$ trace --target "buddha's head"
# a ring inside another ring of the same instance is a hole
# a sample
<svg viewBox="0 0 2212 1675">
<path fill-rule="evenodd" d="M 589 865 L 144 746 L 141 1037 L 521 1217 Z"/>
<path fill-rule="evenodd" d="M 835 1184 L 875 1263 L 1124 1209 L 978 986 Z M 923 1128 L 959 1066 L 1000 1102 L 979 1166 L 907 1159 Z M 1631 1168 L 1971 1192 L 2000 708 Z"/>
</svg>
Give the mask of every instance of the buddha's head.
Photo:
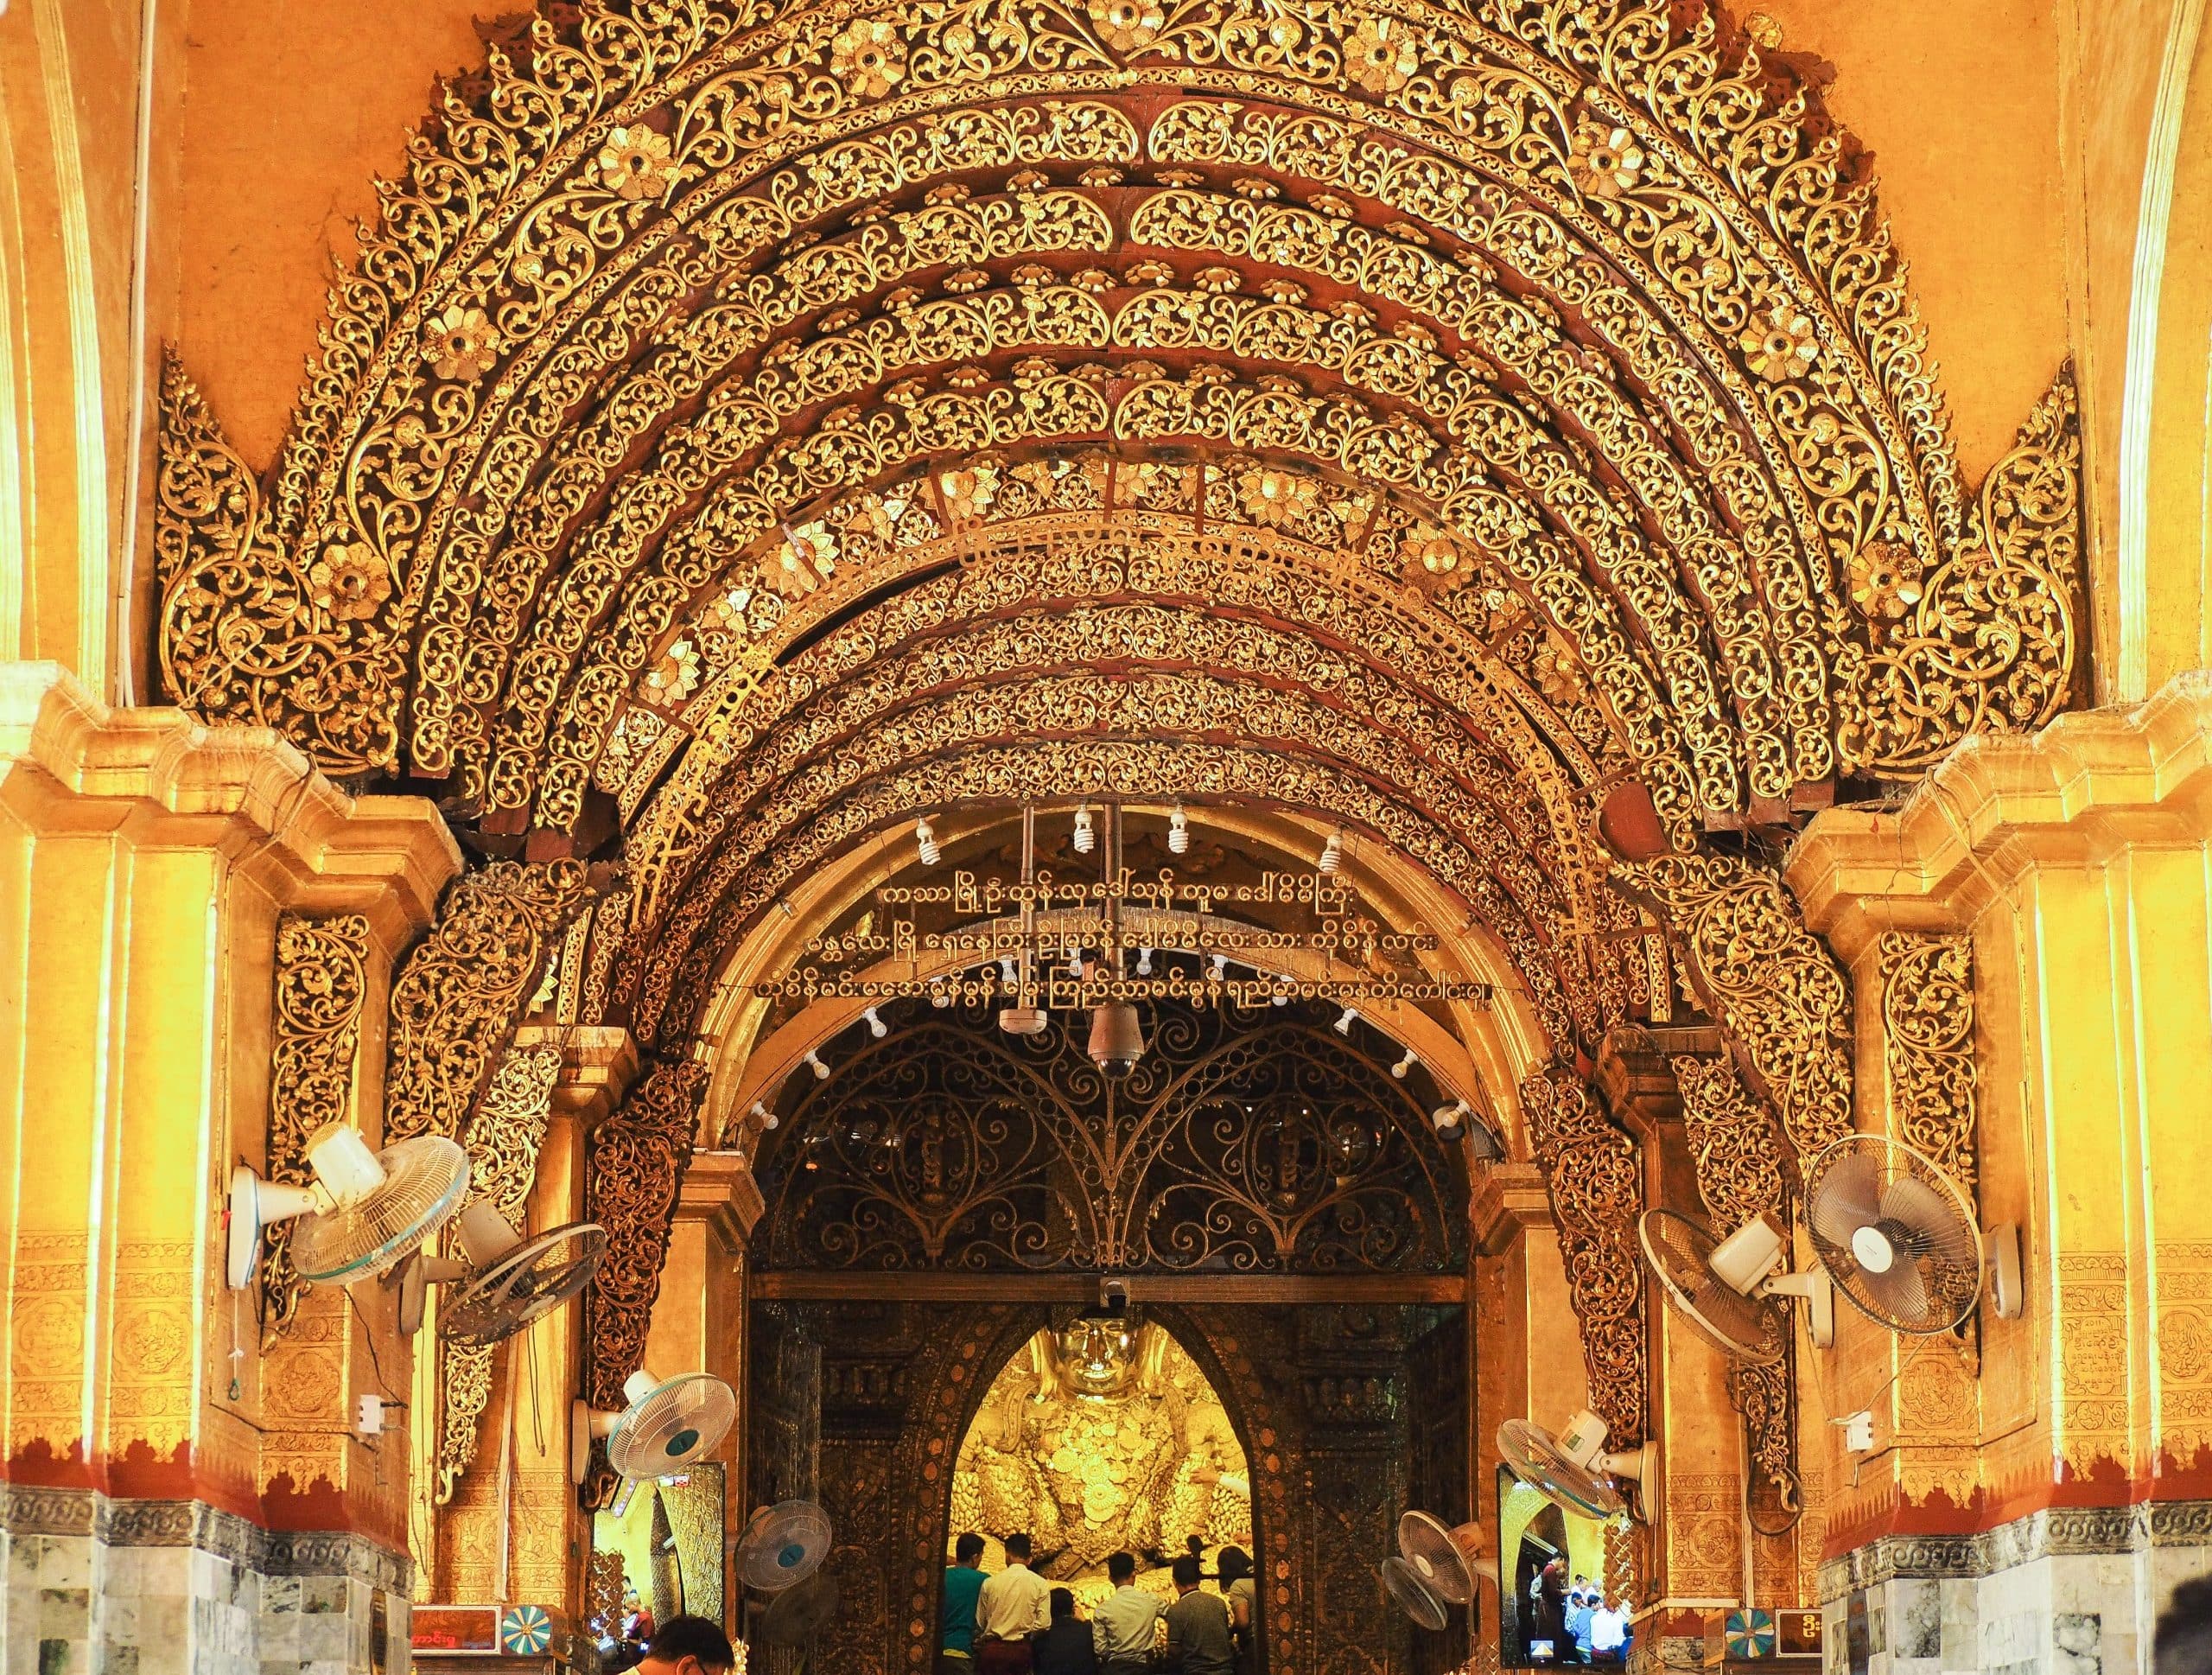
<svg viewBox="0 0 2212 1675">
<path fill-rule="evenodd" d="M 1143 1326 L 1133 1314 L 1118 1316 L 1091 1315 L 1080 1315 L 1054 1333 L 1055 1361 L 1065 1388 L 1079 1396 L 1103 1398 L 1125 1395 L 1134 1387 L 1138 1374 Z"/>
</svg>

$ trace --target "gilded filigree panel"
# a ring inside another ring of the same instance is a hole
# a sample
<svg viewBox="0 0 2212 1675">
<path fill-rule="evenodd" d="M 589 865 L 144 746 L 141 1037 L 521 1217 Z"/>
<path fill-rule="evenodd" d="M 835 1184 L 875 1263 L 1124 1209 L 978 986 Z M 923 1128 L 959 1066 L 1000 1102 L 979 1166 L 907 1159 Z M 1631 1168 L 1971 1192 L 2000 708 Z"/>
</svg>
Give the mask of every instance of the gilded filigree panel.
<svg viewBox="0 0 2212 1675">
<path fill-rule="evenodd" d="M 274 942 L 270 1101 L 265 1169 L 269 1180 L 303 1185 L 312 1178 L 306 1159 L 306 1141 L 324 1124 L 350 1118 L 362 1014 L 368 987 L 370 923 L 360 914 L 344 914 L 321 919 L 287 914 L 278 920 Z M 293 1319 L 303 1286 L 289 1260 L 289 1224 L 280 1224 L 265 1233 L 261 1282 L 270 1323 L 281 1328 Z"/>
<path fill-rule="evenodd" d="M 1978 1180 L 1977 1086 L 1974 1051 L 1975 1003 L 1972 936 L 1885 931 L 1878 939 L 1885 1055 L 1892 1131 L 1897 1138 L 1924 1153 L 1972 1195 Z"/>
<path fill-rule="evenodd" d="M 496 863 L 459 876 L 448 888 L 435 925 L 401 965 L 393 984 L 387 1046 L 385 1127 L 388 1142 L 425 1133 L 461 1138 L 499 1065 L 563 931 L 593 895 L 582 865 L 569 859 L 539 864 Z"/>
</svg>

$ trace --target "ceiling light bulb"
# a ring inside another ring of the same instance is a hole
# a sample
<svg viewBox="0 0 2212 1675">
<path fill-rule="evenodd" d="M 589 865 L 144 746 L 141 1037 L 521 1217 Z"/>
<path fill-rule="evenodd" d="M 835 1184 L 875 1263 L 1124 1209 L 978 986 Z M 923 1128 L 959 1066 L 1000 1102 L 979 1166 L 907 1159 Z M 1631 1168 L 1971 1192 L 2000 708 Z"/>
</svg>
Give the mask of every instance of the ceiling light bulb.
<svg viewBox="0 0 2212 1675">
<path fill-rule="evenodd" d="M 1082 980 L 1084 975 L 1083 952 L 1080 946 L 1070 946 L 1067 956 L 1068 976 L 1078 981 Z"/>
<path fill-rule="evenodd" d="M 928 818 L 925 817 L 918 819 L 915 830 L 920 860 L 925 866 L 935 866 L 941 857 L 941 850 L 937 842 L 933 828 Z"/>
<path fill-rule="evenodd" d="M 1347 1006 L 1333 1026 L 1336 1032 L 1348 1038 L 1351 1026 L 1359 1016 L 1356 1009 Z"/>
<path fill-rule="evenodd" d="M 1188 851 L 1190 841 L 1187 817 L 1179 800 L 1174 806 L 1170 817 L 1167 846 L 1171 854 L 1182 855 Z"/>
<path fill-rule="evenodd" d="M 777 1113 L 766 1108 L 763 1102 L 756 1099 L 751 1107 L 752 1114 L 760 1123 L 764 1130 L 772 1130 L 779 1125 L 779 1118 Z"/>
<path fill-rule="evenodd" d="M 829 1079 L 830 1073 L 829 1068 L 819 1058 L 816 1050 L 810 1049 L 804 1060 L 812 1071 L 817 1081 L 824 1081 Z"/>
<path fill-rule="evenodd" d="M 1278 992 L 1271 997 L 1271 1004 L 1275 1007 L 1283 1007 L 1288 1005 L 1290 997 L 1287 994 Z"/>
<path fill-rule="evenodd" d="M 1402 1080 L 1405 1079 L 1413 1067 L 1418 1062 L 1417 1056 L 1414 1050 L 1408 1048 L 1402 1057 L 1391 1067 L 1391 1073 L 1394 1078 Z"/>
<path fill-rule="evenodd" d="M 1226 955 L 1217 953 L 1212 959 L 1212 972 L 1213 979 L 1217 982 L 1225 978 L 1229 961 Z"/>
<path fill-rule="evenodd" d="M 942 977 L 931 979 L 931 1000 L 932 1006 L 940 1009 L 949 1008 L 953 1003 L 953 997 L 945 985 Z"/>
<path fill-rule="evenodd" d="M 1150 977 L 1154 971 L 1154 948 L 1141 946 L 1139 958 L 1135 968 L 1135 974 L 1140 977 Z"/>
<path fill-rule="evenodd" d="M 872 1036 L 879 1040 L 885 1038 L 888 1032 L 887 1026 L 880 1017 L 877 1008 L 872 1005 L 865 1009 L 863 1016 L 867 1022 Z"/>
<path fill-rule="evenodd" d="M 1332 876 L 1338 871 L 1341 862 L 1344 844 L 1343 831 L 1339 828 L 1330 834 L 1317 861 L 1318 870 L 1323 875 Z"/>
<path fill-rule="evenodd" d="M 1096 831 L 1092 815 L 1086 802 L 1079 806 L 1075 815 L 1072 842 L 1074 850 L 1077 854 L 1089 855 L 1096 847 Z"/>
<path fill-rule="evenodd" d="M 1018 986 L 1019 974 L 1016 961 L 1010 956 L 1001 956 L 1000 963 L 1001 987 L 1010 991 Z"/>
</svg>

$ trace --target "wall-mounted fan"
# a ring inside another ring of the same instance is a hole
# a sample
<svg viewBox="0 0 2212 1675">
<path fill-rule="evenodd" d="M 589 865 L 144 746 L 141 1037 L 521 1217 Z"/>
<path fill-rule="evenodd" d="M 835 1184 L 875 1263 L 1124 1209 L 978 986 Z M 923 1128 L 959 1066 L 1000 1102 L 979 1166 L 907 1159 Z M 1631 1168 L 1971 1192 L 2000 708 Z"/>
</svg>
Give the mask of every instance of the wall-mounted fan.
<svg viewBox="0 0 2212 1675">
<path fill-rule="evenodd" d="M 798 1586 L 821 1567 L 831 1547 L 832 1526 L 826 1514 L 813 1502 L 795 1499 L 757 1509 L 732 1546 L 734 1564 L 743 1587 L 762 1593 L 775 1593 Z"/>
<path fill-rule="evenodd" d="M 572 1481 L 581 1485 L 589 1470 L 590 1443 L 596 1438 L 605 1439 L 609 1464 L 620 1477 L 633 1482 L 677 1473 L 709 1454 L 726 1435 L 736 1415 L 735 1398 L 725 1381 L 707 1373 L 692 1373 L 662 1381 L 643 1370 L 631 1374 L 622 1388 L 628 1405 L 617 1412 L 594 1409 L 582 1398 L 572 1403 L 569 1465 Z"/>
<path fill-rule="evenodd" d="M 760 1613 L 753 1633 L 761 1645 L 794 1649 L 810 1646 L 836 1614 L 840 1602 L 840 1590 L 834 1576 L 818 1574 L 772 1596 Z"/>
<path fill-rule="evenodd" d="M 1447 1602 L 1405 1557 L 1391 1555 L 1380 1567 L 1381 1580 L 1389 1598 L 1409 1620 L 1423 1629 L 1439 1632 L 1446 1627 L 1449 1620 Z"/>
<path fill-rule="evenodd" d="M 1670 1302 L 1698 1332 L 1728 1356 L 1754 1365 L 1772 1365 L 1783 1360 L 1789 1341 L 1789 1320 L 1774 1287 L 1782 1280 L 1762 1268 L 1747 1292 L 1717 1270 L 1715 1258 L 1722 1245 L 1703 1222 L 1667 1210 L 1649 1210 L 1638 1220 L 1639 1243 L 1646 1264 Z M 1821 1328 L 1815 1323 L 1815 1341 L 1821 1340 Z"/>
<path fill-rule="evenodd" d="M 1431 1513 L 1409 1509 L 1398 1520 L 1397 1533 L 1400 1555 L 1421 1580 L 1448 1603 L 1472 1606 L 1478 1576 L 1497 1580 L 1497 1564 L 1484 1556 L 1487 1544 L 1482 1526 L 1473 1521 L 1452 1527 Z"/>
<path fill-rule="evenodd" d="M 1704 1259 L 1713 1273 L 1729 1289 L 1746 1298 L 1800 1298 L 1805 1302 L 1808 1333 L 1815 1348 L 1826 1348 L 1833 1345 L 1834 1334 L 1834 1287 L 1824 1268 L 1794 1273 L 1787 1269 L 1784 1237 L 1779 1228 L 1765 1216 L 1758 1216 L 1713 1247 Z"/>
<path fill-rule="evenodd" d="M 1939 1166 L 1913 1149 L 1877 1135 L 1856 1134 L 1836 1141 L 1814 1157 L 1806 1175 L 1806 1221 L 1815 1256 L 1847 1299 L 1863 1313 L 1894 1332 L 1929 1335 L 1955 1329 L 1972 1314 L 1987 1283 L 1999 1317 L 2016 1318 L 2024 1307 L 2018 1231 L 2010 1225 L 1994 1228 L 1986 1242 L 1966 1194 Z"/>
<path fill-rule="evenodd" d="M 1585 1410 L 1575 1414 L 1559 1436 L 1526 1420 L 1509 1420 L 1500 1426 L 1497 1439 L 1502 1458 L 1516 1476 L 1566 1511 L 1603 1519 L 1624 1511 L 1625 1501 L 1611 1479 L 1617 1477 L 1648 1483 L 1657 1462 L 1655 1445 L 1648 1442 L 1633 1450 L 1615 1455 L 1603 1451 L 1608 1428 L 1596 1415 Z"/>
<path fill-rule="evenodd" d="M 308 1138 L 305 1150 L 315 1183 L 304 1187 L 267 1181 L 243 1165 L 233 1171 L 228 1190 L 227 1280 L 231 1289 L 240 1290 L 253 1282 L 263 1232 L 279 1222 L 298 1218 L 289 1245 L 289 1261 L 302 1278 L 311 1283 L 349 1284 L 384 1272 L 437 1231 L 459 1207 L 467 1187 L 469 1169 L 466 1151 L 455 1142 L 435 1135 L 412 1138 L 373 1153 L 357 1129 L 334 1121 Z"/>
<path fill-rule="evenodd" d="M 422 1328 L 429 1285 L 442 1283 L 454 1287 L 440 1308 L 439 1337 L 464 1346 L 487 1347 L 499 1342 L 580 1292 L 595 1271 L 607 1250 L 607 1235 L 595 1223 L 565 1225 L 525 1242 L 488 1202 L 479 1198 L 464 1206 L 457 1220 L 463 1260 L 417 1252 L 403 1261 L 397 1271 L 400 1328 L 410 1336 Z"/>
</svg>

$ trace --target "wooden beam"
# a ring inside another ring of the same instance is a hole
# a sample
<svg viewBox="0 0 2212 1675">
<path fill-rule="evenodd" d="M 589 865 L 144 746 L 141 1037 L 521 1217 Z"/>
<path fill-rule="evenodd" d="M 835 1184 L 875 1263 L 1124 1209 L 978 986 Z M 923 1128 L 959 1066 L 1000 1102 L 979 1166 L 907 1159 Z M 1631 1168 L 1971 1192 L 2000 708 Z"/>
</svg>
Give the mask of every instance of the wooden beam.
<svg viewBox="0 0 2212 1675">
<path fill-rule="evenodd" d="M 1030 1302 L 1086 1302 L 1097 1299 L 1098 1277 L 1076 1274 L 831 1273 L 817 1271 L 756 1271 L 748 1277 L 749 1295 L 755 1299 L 785 1301 Z M 1133 1302 L 1362 1303 L 1464 1302 L 1466 1285 L 1463 1276 L 1136 1274 L 1122 1276 Z"/>
</svg>

